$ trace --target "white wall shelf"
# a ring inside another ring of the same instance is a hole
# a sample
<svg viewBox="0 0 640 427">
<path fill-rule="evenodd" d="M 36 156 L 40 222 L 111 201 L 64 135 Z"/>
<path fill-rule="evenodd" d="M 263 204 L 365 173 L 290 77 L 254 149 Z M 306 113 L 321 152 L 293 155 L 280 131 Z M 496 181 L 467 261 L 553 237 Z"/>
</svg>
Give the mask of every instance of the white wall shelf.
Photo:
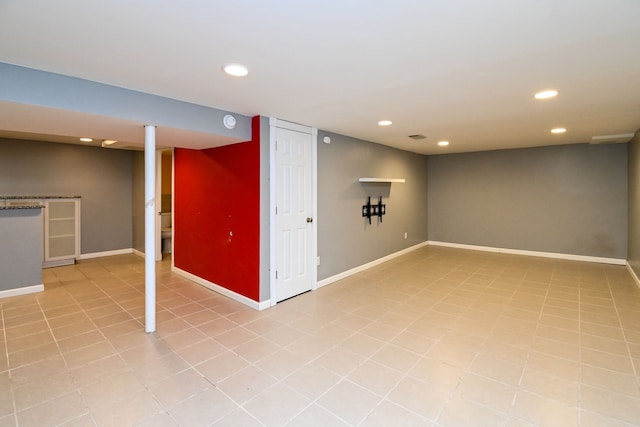
<svg viewBox="0 0 640 427">
<path fill-rule="evenodd" d="M 403 178 L 375 178 L 365 177 L 367 178 L 362 177 L 364 178 L 359 178 L 358 181 L 362 183 L 405 183 L 405 179 Z"/>
</svg>

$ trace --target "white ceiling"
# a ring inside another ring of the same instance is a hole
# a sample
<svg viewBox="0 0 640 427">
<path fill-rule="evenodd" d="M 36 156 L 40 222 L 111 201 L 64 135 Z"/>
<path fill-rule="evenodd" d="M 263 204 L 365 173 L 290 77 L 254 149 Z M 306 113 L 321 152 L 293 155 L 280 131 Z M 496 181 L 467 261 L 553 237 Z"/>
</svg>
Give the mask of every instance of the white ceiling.
<svg viewBox="0 0 640 427">
<path fill-rule="evenodd" d="M 360 0 L 287 1 L 125 0 L 94 1 L 0 0 L 0 61 L 73 76 L 248 115 L 270 116 L 425 154 L 588 142 L 592 136 L 635 132 L 640 126 L 640 0 L 410 0 L 382 1 Z M 221 72 L 221 66 L 234 61 L 248 66 L 250 75 L 242 79 L 228 77 Z M 537 101 L 532 97 L 537 90 L 555 88 L 561 93 L 553 100 Z M 559 126 L 569 129 L 565 135 L 551 135 L 549 129 Z M 394 125 L 382 129 L 376 124 L 380 119 L 391 119 Z M 417 142 L 407 137 L 412 134 L 424 134 L 428 138 Z M 66 133 L 79 137 L 70 119 Z M 442 139 L 450 140 L 450 146 L 442 149 L 435 144 Z M 26 126 L 20 131 L 42 133 L 15 119 Z"/>
</svg>

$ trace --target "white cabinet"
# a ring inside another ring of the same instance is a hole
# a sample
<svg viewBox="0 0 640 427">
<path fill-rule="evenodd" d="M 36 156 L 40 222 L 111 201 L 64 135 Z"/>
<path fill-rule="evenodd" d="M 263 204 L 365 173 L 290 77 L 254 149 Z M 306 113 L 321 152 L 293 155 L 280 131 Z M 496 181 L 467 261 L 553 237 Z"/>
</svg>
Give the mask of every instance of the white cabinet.
<svg viewBox="0 0 640 427">
<path fill-rule="evenodd" d="M 80 200 L 75 198 L 65 198 L 63 199 L 46 199 L 43 201 L 45 206 L 44 213 L 44 255 L 43 266 L 46 267 L 73 264 L 79 255 L 80 239 Z"/>
</svg>

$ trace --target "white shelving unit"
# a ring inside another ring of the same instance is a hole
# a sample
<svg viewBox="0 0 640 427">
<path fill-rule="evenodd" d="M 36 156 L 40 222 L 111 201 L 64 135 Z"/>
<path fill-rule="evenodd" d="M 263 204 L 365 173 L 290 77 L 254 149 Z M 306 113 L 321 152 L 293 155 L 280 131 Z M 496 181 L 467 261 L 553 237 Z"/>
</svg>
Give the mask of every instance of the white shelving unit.
<svg viewBox="0 0 640 427">
<path fill-rule="evenodd" d="M 358 181 L 362 183 L 405 183 L 405 179 L 403 178 L 380 178 L 362 177 L 364 178 L 359 178 Z"/>
<path fill-rule="evenodd" d="M 44 260 L 43 265 L 46 267 L 73 264 L 79 255 L 79 241 L 80 231 L 79 222 L 80 200 L 73 198 L 65 198 L 63 199 L 48 199 L 44 200 L 45 207 L 44 212 Z"/>
</svg>

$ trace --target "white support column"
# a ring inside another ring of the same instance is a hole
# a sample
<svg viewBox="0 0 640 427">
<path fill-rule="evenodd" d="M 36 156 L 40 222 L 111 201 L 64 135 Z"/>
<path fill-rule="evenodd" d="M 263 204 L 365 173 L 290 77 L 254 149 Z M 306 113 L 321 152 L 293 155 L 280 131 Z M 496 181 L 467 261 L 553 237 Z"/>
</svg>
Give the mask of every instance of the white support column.
<svg viewBox="0 0 640 427">
<path fill-rule="evenodd" d="M 155 180 L 156 158 L 156 127 L 151 125 L 146 125 L 145 128 L 145 332 L 150 333 L 156 331 L 156 282 L 155 239 L 156 227 L 155 223 L 156 219 L 156 202 L 155 197 L 156 185 Z"/>
</svg>

